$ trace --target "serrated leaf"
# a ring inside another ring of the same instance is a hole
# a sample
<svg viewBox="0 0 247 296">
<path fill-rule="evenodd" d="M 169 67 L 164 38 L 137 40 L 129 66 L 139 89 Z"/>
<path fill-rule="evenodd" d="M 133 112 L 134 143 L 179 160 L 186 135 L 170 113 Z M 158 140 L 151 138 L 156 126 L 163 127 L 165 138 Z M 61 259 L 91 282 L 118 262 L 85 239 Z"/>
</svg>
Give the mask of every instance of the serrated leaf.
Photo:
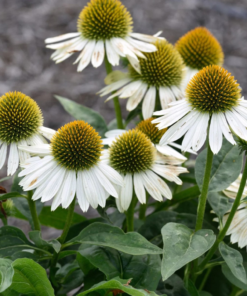
<svg viewBox="0 0 247 296">
<path fill-rule="evenodd" d="M 228 246 L 223 242 L 221 242 L 219 246 L 219 250 L 223 258 L 233 274 L 236 278 L 245 284 L 247 284 L 246 272 L 243 266 L 243 258 L 240 252 Z"/>
<path fill-rule="evenodd" d="M 144 290 L 139 289 L 135 289 L 135 288 L 131 286 L 131 282 L 130 285 L 127 280 L 122 280 L 118 278 L 117 278 L 109 281 L 108 282 L 106 281 L 101 282 L 95 285 L 90 289 L 79 294 L 76 296 L 83 296 L 88 294 L 89 293 L 100 290 L 112 291 L 113 290 L 120 290 L 129 295 L 136 296 L 154 296 L 158 295 L 153 292 L 148 292 Z"/>
<path fill-rule="evenodd" d="M 167 223 L 162 229 L 162 234 L 164 246 L 163 249 L 163 255 L 161 271 L 163 280 L 165 280 L 171 276 L 175 272 L 188 263 L 204 254 L 208 250 L 209 250 L 215 241 L 216 237 L 212 230 L 200 230 L 195 233 L 184 225 L 176 223 Z"/>
<path fill-rule="evenodd" d="M 124 233 L 120 228 L 101 223 L 93 223 L 84 229 L 79 235 L 68 242 L 69 244 L 74 243 L 81 243 L 102 246 L 110 247 L 131 255 L 159 254 L 161 254 L 162 250 L 149 242 L 142 236 L 138 233 L 134 232 Z"/>
<path fill-rule="evenodd" d="M 49 280 L 48 280 L 46 272 L 44 268 L 43 268 L 37 263 L 30 259 L 18 259 L 12 263 L 14 270 L 14 274 L 11 289 L 25 295 L 29 294 L 39 296 L 54 296 L 54 291 Z"/>
<path fill-rule="evenodd" d="M 14 270 L 12 266 L 12 261 L 8 259 L 1 259 L 0 257 L 0 292 L 2 292 L 6 290 L 11 285 L 13 276 L 14 274 Z"/>
<path fill-rule="evenodd" d="M 105 121 L 101 115 L 93 110 L 66 98 L 56 95 L 55 96 L 55 97 L 62 105 L 65 110 L 66 111 L 77 120 L 83 120 L 88 123 L 93 127 L 94 127 L 97 132 L 102 136 L 104 136 L 104 135 L 108 129 L 107 130 L 107 125 Z"/>
<path fill-rule="evenodd" d="M 242 170 L 243 156 L 239 154 L 239 151 L 237 145 L 234 146 L 224 139 L 222 147 L 218 154 L 214 155 L 210 179 L 209 192 L 218 192 L 223 190 L 227 188 L 230 184 L 236 180 Z M 200 189 L 202 188 L 205 166 L 206 168 L 206 161 L 207 149 L 204 149 L 197 158 L 195 168 L 195 174 L 197 183 Z"/>
</svg>

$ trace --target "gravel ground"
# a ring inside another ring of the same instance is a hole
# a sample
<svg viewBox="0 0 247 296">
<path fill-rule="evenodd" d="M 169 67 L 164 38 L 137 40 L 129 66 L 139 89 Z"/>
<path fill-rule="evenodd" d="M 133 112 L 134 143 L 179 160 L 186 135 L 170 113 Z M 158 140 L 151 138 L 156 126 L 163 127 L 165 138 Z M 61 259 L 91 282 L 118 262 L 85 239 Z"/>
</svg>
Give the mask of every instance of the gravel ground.
<svg viewBox="0 0 247 296">
<path fill-rule="evenodd" d="M 109 102 L 105 104 L 103 99 L 98 97 L 96 93 L 104 84 L 105 71 L 103 67 L 95 70 L 91 65 L 81 73 L 76 73 L 76 66 L 71 63 L 75 60 L 75 56 L 58 65 L 50 60 L 51 50 L 46 49 L 44 43 L 45 38 L 76 31 L 77 18 L 81 10 L 86 4 L 88 0 L 1 0 L 0 23 L 0 94 L 10 91 L 18 90 L 30 96 L 37 101 L 44 113 L 45 125 L 55 129 L 72 120 L 71 116 L 67 114 L 54 98 L 54 94 L 58 94 L 90 107 L 99 112 L 106 118 L 107 122 L 114 118 L 113 102 Z M 218 39 L 222 45 L 225 55 L 225 66 L 235 77 L 242 86 L 244 96 L 247 92 L 247 4 L 247 0 L 227 0 L 223 1 L 203 0 L 144 0 L 140 1 L 132 0 L 122 0 L 123 4 L 125 4 L 131 13 L 134 21 L 134 32 L 153 34 L 162 29 L 164 35 L 170 42 L 175 43 L 178 38 L 196 26 L 206 26 Z M 6 170 L 1 170 L 0 176 L 5 177 Z M 125 110 L 125 101 L 122 101 L 123 110 Z M 16 224 L 16 220 L 11 220 L 11 224 Z M 56 235 L 52 232 L 48 237 Z M 24 224 L 23 228 L 29 228 Z"/>
</svg>

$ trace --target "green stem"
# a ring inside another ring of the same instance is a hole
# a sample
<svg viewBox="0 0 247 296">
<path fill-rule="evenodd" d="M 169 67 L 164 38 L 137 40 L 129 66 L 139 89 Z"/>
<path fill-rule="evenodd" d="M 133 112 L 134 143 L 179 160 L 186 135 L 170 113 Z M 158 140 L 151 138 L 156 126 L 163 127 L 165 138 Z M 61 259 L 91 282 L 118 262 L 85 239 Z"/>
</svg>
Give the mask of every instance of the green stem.
<svg viewBox="0 0 247 296">
<path fill-rule="evenodd" d="M 134 215 L 135 211 L 136 199 L 135 194 L 133 194 L 132 200 L 130 205 L 127 211 L 126 212 L 126 220 L 127 228 L 127 232 L 131 232 L 134 231 Z"/>
<path fill-rule="evenodd" d="M 205 274 L 201 283 L 200 288 L 199 286 L 199 291 L 202 291 L 204 287 L 204 286 L 206 283 L 209 275 L 212 269 L 213 268 L 208 268 L 208 269 Z"/>
<path fill-rule="evenodd" d="M 28 196 L 27 197 L 29 207 L 33 222 L 34 226 L 34 230 L 38 230 L 39 231 L 41 230 L 39 221 L 37 211 L 35 202 L 32 200 L 33 192 L 32 190 L 27 192 Z"/>
<path fill-rule="evenodd" d="M 207 254 L 205 258 L 199 266 L 199 270 L 203 270 L 208 262 L 212 257 L 217 249 L 220 243 L 224 238 L 230 226 L 236 212 L 240 203 L 241 199 L 245 186 L 247 178 L 247 161 L 246 161 L 240 184 L 237 195 L 234 202 L 231 210 L 227 220 L 224 227 L 223 228 L 220 232 L 216 241 L 213 246 Z"/>
<path fill-rule="evenodd" d="M 68 209 L 68 212 L 65 224 L 65 226 L 61 235 L 59 239 L 58 239 L 61 244 L 63 244 L 66 240 L 66 238 L 67 236 L 72 223 L 72 222 L 74 211 L 76 199 L 76 197 L 75 197 L 70 205 Z"/>
<path fill-rule="evenodd" d="M 116 97 L 113 99 L 115 111 L 117 123 L 117 127 L 120 129 L 124 129 L 124 127 L 122 117 L 121 108 L 118 97 Z M 105 55 L 105 66 L 107 74 L 110 74 L 112 71 L 112 67 L 108 60 L 107 55 Z"/>
<path fill-rule="evenodd" d="M 211 150 L 209 143 L 209 139 L 208 138 L 207 147 L 207 154 L 206 165 L 204 175 L 203 183 L 201 192 L 201 196 L 199 198 L 199 202 L 197 212 L 197 218 L 195 230 L 196 231 L 200 230 L 202 228 L 203 224 L 205 210 L 207 198 L 209 185 L 210 179 L 211 170 L 213 161 L 213 153 Z"/>
</svg>

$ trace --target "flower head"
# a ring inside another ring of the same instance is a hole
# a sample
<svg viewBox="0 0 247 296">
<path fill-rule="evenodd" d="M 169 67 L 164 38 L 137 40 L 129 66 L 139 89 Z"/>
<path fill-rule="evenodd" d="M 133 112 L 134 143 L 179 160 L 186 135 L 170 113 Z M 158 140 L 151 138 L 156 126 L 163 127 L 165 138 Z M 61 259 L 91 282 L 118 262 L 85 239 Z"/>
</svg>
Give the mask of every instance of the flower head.
<svg viewBox="0 0 247 296">
<path fill-rule="evenodd" d="M 178 51 L 182 57 L 187 68 L 186 85 L 192 77 L 200 70 L 207 66 L 212 65 L 217 65 L 222 66 L 224 58 L 224 56 L 221 45 L 218 41 L 206 28 L 202 27 L 198 27 L 190 31 L 179 39 L 175 45 Z"/>
<path fill-rule="evenodd" d="M 132 18 L 130 14 L 124 6 L 119 0 L 91 0 L 85 8 L 80 13 L 77 24 L 78 33 L 70 33 L 52 38 L 46 39 L 47 47 L 56 50 L 51 57 L 56 63 L 61 62 L 70 57 L 73 53 L 81 51 L 75 63 L 78 63 L 77 71 L 82 71 L 91 61 L 93 66 L 97 68 L 102 64 L 106 53 L 109 62 L 114 66 L 119 65 L 119 57 L 127 57 L 129 61 L 136 70 L 140 72 L 138 57 L 146 58 L 142 52 L 151 52 L 156 51 L 156 47 L 149 42 L 154 42 L 159 34 L 155 36 L 144 35 L 136 33 L 132 33 Z"/>
<path fill-rule="evenodd" d="M 83 211 L 87 211 L 90 205 L 95 208 L 99 205 L 104 207 L 107 197 L 111 195 L 117 198 L 118 194 L 113 184 L 120 186 L 122 185 L 122 178 L 113 168 L 106 164 L 107 157 L 104 157 L 104 152 L 102 148 L 102 141 L 99 135 L 90 125 L 83 121 L 76 121 L 66 125 L 57 131 L 53 137 L 50 144 L 29 147 L 23 145 L 19 147 L 22 150 L 40 156 L 44 156 L 44 158 L 36 157 L 29 159 L 21 165 L 25 168 L 18 176 L 25 176 L 19 184 L 23 187 L 25 191 L 36 189 L 33 198 L 35 200 L 40 198 L 43 203 L 53 198 L 52 207 L 54 211 L 61 203 L 64 208 L 68 207 L 76 195 L 80 206 Z"/>
<path fill-rule="evenodd" d="M 99 93 L 103 96 L 110 93 L 115 90 L 119 89 L 116 94 L 121 98 L 128 98 L 127 106 L 127 110 L 131 111 L 136 108 L 139 103 L 143 100 L 142 107 L 142 111 L 144 119 L 147 119 L 151 117 L 155 107 L 157 94 L 158 94 L 162 108 L 166 109 L 169 103 L 182 97 L 182 88 L 185 71 L 183 60 L 175 48 L 171 44 L 164 40 L 158 40 L 153 44 L 157 47 L 157 52 L 145 53 L 144 52 L 145 58 L 140 59 L 140 66 L 141 74 L 132 66 L 129 66 L 129 72 L 117 81 L 103 88 Z M 114 98 L 112 94 L 107 100 Z M 117 74 L 119 76 L 118 71 Z"/>
<path fill-rule="evenodd" d="M 178 177 L 179 174 L 187 172 L 186 168 L 175 166 L 173 164 L 179 164 L 187 160 L 181 155 L 183 159 L 174 157 L 174 152 L 180 155 L 175 149 L 173 154 L 173 152 L 164 151 L 169 155 L 162 155 L 156 148 L 147 136 L 141 131 L 137 129 L 127 131 L 121 130 L 115 130 L 105 133 L 108 138 L 103 139 L 103 143 L 111 146 L 108 151 L 109 157 L 108 155 L 110 165 L 121 174 L 124 180 L 124 184 L 122 188 L 116 187 L 119 193 L 119 199 L 116 201 L 119 211 L 123 212 L 127 210 L 132 199 L 133 189 L 133 185 L 137 197 L 140 203 L 146 203 L 146 191 L 155 199 L 159 201 L 163 200 L 162 196 L 171 200 L 172 196 L 169 188 L 162 178 L 181 184 L 182 182 Z"/>
<path fill-rule="evenodd" d="M 153 113 L 156 115 L 162 115 L 162 117 L 155 119 L 152 123 L 159 123 L 157 128 L 162 129 L 171 126 L 161 139 L 160 144 L 165 145 L 176 140 L 185 135 L 182 144 L 184 150 L 188 150 L 191 146 L 193 150 L 197 151 L 201 148 L 205 141 L 207 136 L 207 128 L 209 123 L 209 144 L 214 154 L 218 153 L 222 145 L 223 134 L 227 140 L 234 145 L 236 143 L 232 135 L 231 130 L 240 138 L 247 140 L 247 122 L 246 118 L 247 114 L 247 104 L 241 96 L 239 86 L 232 75 L 220 66 L 213 65 L 204 68 L 193 77 L 186 89 L 185 99 L 170 104 L 170 108 Z"/>
<path fill-rule="evenodd" d="M 13 175 L 15 172 L 19 164 L 19 160 L 23 161 L 31 156 L 28 154 L 18 150 L 18 144 L 30 145 L 47 142 L 43 136 L 49 139 L 53 136 L 54 132 L 53 130 L 43 127 L 43 118 L 41 110 L 35 101 L 21 92 L 8 92 L 0 98 L 0 142 L 1 146 L 0 153 L 0 168 L 2 168 L 5 162 L 7 155 L 7 148 L 10 144 L 10 152 L 8 160 L 8 175 Z"/>
</svg>

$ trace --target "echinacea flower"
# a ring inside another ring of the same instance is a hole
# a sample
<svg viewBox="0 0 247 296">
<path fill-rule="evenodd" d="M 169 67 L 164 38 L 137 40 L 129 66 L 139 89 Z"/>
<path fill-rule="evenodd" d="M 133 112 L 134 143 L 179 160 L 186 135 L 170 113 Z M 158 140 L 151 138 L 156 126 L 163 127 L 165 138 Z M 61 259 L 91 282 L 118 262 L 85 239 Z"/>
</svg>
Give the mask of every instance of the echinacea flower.
<svg viewBox="0 0 247 296">
<path fill-rule="evenodd" d="M 146 135 L 139 130 L 135 129 L 123 132 L 122 134 L 109 143 L 110 147 L 106 156 L 109 158 L 109 163 L 114 169 L 120 173 L 124 180 L 123 187 L 116 187 L 119 193 L 119 197 L 116 201 L 119 211 L 122 212 L 126 211 L 129 207 L 133 196 L 133 188 L 138 199 L 141 204 L 146 203 L 146 191 L 156 200 L 163 201 L 163 197 L 170 199 L 172 198 L 172 194 L 168 186 L 162 178 L 180 185 L 182 182 L 178 177 L 179 174 L 188 172 L 186 168 L 166 164 L 166 158 L 159 154 L 150 140 Z"/>
<path fill-rule="evenodd" d="M 120 57 L 127 57 L 132 65 L 139 71 L 138 57 L 145 57 L 142 52 L 151 52 L 156 51 L 156 47 L 149 42 L 154 42 L 159 34 L 154 36 L 145 35 L 137 33 L 132 33 L 132 17 L 123 4 L 118 0 L 91 0 L 85 8 L 80 13 L 77 24 L 77 32 L 46 39 L 47 47 L 56 50 L 51 57 L 56 63 L 61 62 L 68 58 L 76 52 L 82 51 L 74 63 L 78 63 L 77 71 L 82 71 L 91 61 L 93 66 L 96 68 L 102 64 L 106 53 L 109 63 L 114 66 L 119 65 L 119 61 Z"/>
<path fill-rule="evenodd" d="M 237 212 L 235 214 L 226 234 L 231 236 L 230 239 L 232 244 L 237 243 L 240 248 L 247 246 L 247 210 L 246 203 L 242 203 L 238 208 Z M 240 175 L 228 188 L 223 191 L 226 196 L 234 200 L 236 198 L 237 194 L 240 184 L 242 178 L 242 174 L 240 174 Z M 224 227 L 229 215 L 229 213 L 226 213 L 223 217 L 222 222 Z M 247 195 L 247 186 L 245 186 L 241 199 L 245 198 Z M 217 220 L 219 219 L 214 219 Z"/>
<path fill-rule="evenodd" d="M 223 136 L 232 144 L 236 144 L 231 131 L 232 131 L 240 138 L 247 140 L 247 102 L 241 96 L 241 90 L 234 77 L 223 68 L 219 66 L 213 65 L 204 68 L 193 77 L 189 83 L 186 89 L 185 99 L 171 103 L 168 109 L 156 112 L 153 114 L 162 116 L 152 121 L 155 123 L 160 123 L 156 126 L 161 129 L 171 126 L 161 139 L 160 145 L 167 145 L 167 143 L 175 141 L 184 135 L 182 144 L 183 150 L 187 151 L 191 146 L 194 151 L 198 151 L 204 144 L 208 133 L 210 146 L 213 153 L 217 154 L 221 148 Z"/>
<path fill-rule="evenodd" d="M 221 46 L 217 39 L 204 27 L 197 27 L 187 33 L 178 40 L 175 46 L 178 51 L 183 59 L 187 69 L 185 85 L 186 86 L 191 78 L 200 70 L 207 66 L 212 65 L 217 65 L 222 66 L 224 59 L 224 54 Z"/>
<path fill-rule="evenodd" d="M 54 210 L 61 204 L 63 208 L 67 208 L 71 204 L 76 194 L 77 200 L 83 212 L 87 211 L 90 204 L 94 209 L 99 205 L 104 208 L 107 197 L 111 195 L 117 198 L 118 196 L 113 184 L 122 186 L 122 178 L 119 173 L 109 166 L 101 159 L 102 153 L 102 141 L 99 135 L 90 125 L 83 121 L 74 121 L 66 125 L 58 130 L 51 140 L 51 144 L 32 146 L 19 146 L 22 150 L 42 157 L 34 157 L 26 161 L 23 165 L 24 170 L 20 172 L 19 177 L 25 176 L 20 183 L 25 191 L 36 189 L 32 199 L 36 200 L 40 198 L 43 203 L 53 198 L 51 209 Z"/>
<path fill-rule="evenodd" d="M 49 139 L 54 135 L 55 131 L 51 129 L 43 127 L 43 118 L 41 110 L 35 101 L 21 92 L 10 92 L 0 97 L 0 169 L 2 168 L 7 157 L 8 145 L 10 149 L 7 166 L 7 175 L 13 175 L 16 171 L 20 162 L 24 161 L 30 157 L 29 153 L 18 150 L 18 145 L 37 145 L 47 143 L 45 138 Z"/>
<path fill-rule="evenodd" d="M 185 67 L 181 57 L 173 45 L 164 40 L 157 40 L 154 44 L 157 48 L 157 52 L 148 53 L 144 53 L 145 59 L 139 59 L 141 73 L 138 73 L 130 64 L 128 73 L 121 79 L 105 87 L 99 92 L 101 96 L 107 95 L 113 91 L 118 90 L 117 92 L 110 96 L 107 100 L 111 99 L 118 95 L 120 99 L 128 98 L 127 106 L 127 110 L 130 111 L 134 110 L 142 100 L 142 112 L 144 119 L 150 118 L 155 108 L 156 98 L 159 98 L 162 109 L 166 109 L 169 103 L 182 98 L 182 89 L 183 79 L 185 75 Z"/>
</svg>

